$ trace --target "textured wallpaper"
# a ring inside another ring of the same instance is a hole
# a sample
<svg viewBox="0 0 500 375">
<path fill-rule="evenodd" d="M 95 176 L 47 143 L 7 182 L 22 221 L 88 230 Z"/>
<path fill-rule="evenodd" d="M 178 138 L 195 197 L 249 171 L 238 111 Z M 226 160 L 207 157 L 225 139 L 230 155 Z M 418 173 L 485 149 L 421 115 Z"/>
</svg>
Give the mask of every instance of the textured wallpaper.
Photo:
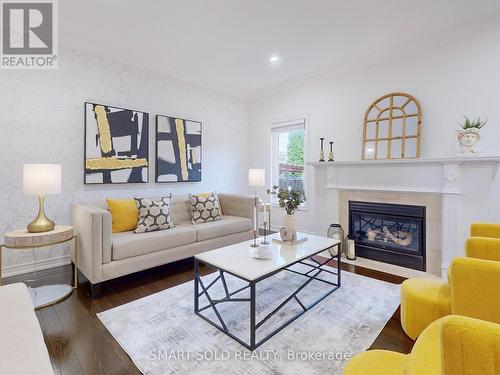
<svg viewBox="0 0 500 375">
<path fill-rule="evenodd" d="M 211 90 L 66 48 L 61 47 L 59 70 L 49 71 L 0 71 L 0 236 L 8 231 L 25 227 L 36 215 L 37 202 L 35 197 L 22 195 L 22 163 L 61 163 L 63 173 L 63 193 L 47 197 L 47 215 L 58 223 L 69 223 L 69 206 L 71 202 L 101 199 L 107 197 L 124 197 L 156 195 L 169 192 L 176 194 L 214 190 L 221 192 L 247 192 L 248 144 L 248 106 L 245 101 Z M 84 101 L 94 102 L 148 112 L 150 116 L 150 184 L 135 184 L 88 186 L 83 185 L 84 141 Z M 203 122 L 203 181 L 198 183 L 154 184 L 154 114 L 160 114 L 196 120 Z M 33 262 L 32 251 L 17 251 L 9 250 L 4 252 L 4 267 Z M 36 251 L 37 260 L 64 256 L 68 250 L 63 247 Z"/>
</svg>

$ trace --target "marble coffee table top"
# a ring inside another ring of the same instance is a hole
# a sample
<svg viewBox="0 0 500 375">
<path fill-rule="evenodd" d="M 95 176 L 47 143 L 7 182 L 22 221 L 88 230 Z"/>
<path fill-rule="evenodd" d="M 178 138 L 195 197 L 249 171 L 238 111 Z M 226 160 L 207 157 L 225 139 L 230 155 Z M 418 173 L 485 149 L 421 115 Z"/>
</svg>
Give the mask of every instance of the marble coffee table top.
<svg viewBox="0 0 500 375">
<path fill-rule="evenodd" d="M 253 281 L 280 269 L 328 249 L 340 243 L 338 240 L 311 234 L 299 234 L 302 236 L 306 236 L 308 240 L 294 245 L 275 243 L 270 240 L 270 245 L 272 256 L 268 259 L 257 259 L 252 256 L 256 249 L 249 247 L 253 240 L 247 241 L 213 250 L 195 255 L 196 259 L 226 271 L 249 281 Z M 279 238 L 279 232 L 269 237 Z M 258 239 L 259 244 L 262 239 L 262 237 Z"/>
</svg>

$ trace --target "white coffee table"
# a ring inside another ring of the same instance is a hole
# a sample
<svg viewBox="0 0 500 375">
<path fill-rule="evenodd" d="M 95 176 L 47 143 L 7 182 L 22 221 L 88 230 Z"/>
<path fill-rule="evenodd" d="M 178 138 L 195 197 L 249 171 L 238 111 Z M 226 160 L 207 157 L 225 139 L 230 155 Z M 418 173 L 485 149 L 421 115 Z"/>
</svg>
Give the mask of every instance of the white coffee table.
<svg viewBox="0 0 500 375">
<path fill-rule="evenodd" d="M 325 237 L 307 234 L 301 234 L 308 237 L 307 241 L 295 245 L 271 243 L 272 257 L 265 260 L 253 258 L 251 255 L 254 249 L 250 247 L 251 241 L 247 241 L 195 255 L 194 266 L 195 270 L 194 289 L 194 312 L 199 316 L 247 348 L 252 351 L 336 290 L 341 286 L 340 249 L 340 241 Z M 304 282 L 288 297 L 270 313 L 256 323 L 256 284 L 282 271 L 291 272 L 304 276 Z M 250 336 L 247 342 L 231 333 L 217 308 L 218 304 L 227 302 L 250 302 Z M 256 341 L 256 332 L 261 326 L 293 299 L 301 306 L 302 311 L 292 317 L 259 341 Z M 314 280 L 322 282 L 328 287 L 328 291 L 314 302 L 306 306 L 296 295 Z M 199 267 L 200 262 L 210 265 L 218 269 L 219 275 L 207 285 L 202 280 Z M 225 273 L 236 277 L 249 284 L 236 290 L 230 291 L 226 282 Z M 225 297 L 220 299 L 213 299 L 210 294 L 210 289 L 221 284 L 224 289 Z M 324 267 L 331 259 L 336 259 L 337 263 L 336 273 Z M 323 273 L 336 275 L 336 282 L 328 281 L 317 277 Z M 298 264 L 310 267 L 308 272 L 300 272 L 290 268 Z M 202 312 L 211 308 L 217 318 L 218 322 L 213 321 Z M 329 255 L 326 261 L 319 262 L 314 256 L 326 251 Z M 248 288 L 251 296 L 242 298 L 235 296 Z M 208 302 L 204 307 L 199 305 L 199 299 L 204 295 Z M 332 251 L 333 247 L 337 247 L 336 252 Z M 278 239 L 279 234 L 272 235 Z"/>
</svg>

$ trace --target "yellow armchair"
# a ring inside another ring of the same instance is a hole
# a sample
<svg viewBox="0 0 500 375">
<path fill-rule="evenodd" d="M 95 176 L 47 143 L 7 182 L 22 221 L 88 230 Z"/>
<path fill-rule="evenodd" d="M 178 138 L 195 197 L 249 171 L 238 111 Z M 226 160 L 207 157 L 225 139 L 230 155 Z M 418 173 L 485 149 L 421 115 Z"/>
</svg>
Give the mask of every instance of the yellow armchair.
<svg viewBox="0 0 500 375">
<path fill-rule="evenodd" d="M 435 321 L 424 330 L 416 342 L 411 353 L 407 355 L 385 350 L 373 350 L 356 355 L 346 365 L 343 371 L 343 375 L 466 375 L 470 374 L 495 375 L 500 374 L 500 324 L 493 323 L 457 315 L 450 315 Z"/>
<path fill-rule="evenodd" d="M 401 286 L 401 306 L 400 313 L 401 325 L 404 331 L 411 339 L 416 340 L 422 331 L 434 321 L 451 313 L 451 289 L 449 284 L 445 281 L 441 279 L 421 278 L 416 277 L 405 280 Z"/>
<path fill-rule="evenodd" d="M 493 322 L 500 323 L 500 262 L 480 259 L 461 257 L 457 257 L 452 262 L 450 270 L 451 302 L 451 307 L 452 313 L 489 321 Z"/>
<path fill-rule="evenodd" d="M 415 340 L 430 323 L 444 316 L 451 314 L 457 314 L 500 323 L 500 292 L 500 262 L 489 260 L 461 257 L 457 257 L 452 260 L 449 271 L 449 282 L 423 278 L 411 278 L 403 282 L 401 288 L 401 324 L 403 329 L 408 336 Z M 481 239 L 488 241 L 497 241 L 493 239 Z"/>
<path fill-rule="evenodd" d="M 466 242 L 466 256 L 469 257 L 489 260 L 500 261 L 500 238 L 476 237 L 470 237 Z"/>
<path fill-rule="evenodd" d="M 473 223 L 471 226 L 471 237 L 481 237 L 500 238 L 500 224 L 494 223 Z"/>
</svg>

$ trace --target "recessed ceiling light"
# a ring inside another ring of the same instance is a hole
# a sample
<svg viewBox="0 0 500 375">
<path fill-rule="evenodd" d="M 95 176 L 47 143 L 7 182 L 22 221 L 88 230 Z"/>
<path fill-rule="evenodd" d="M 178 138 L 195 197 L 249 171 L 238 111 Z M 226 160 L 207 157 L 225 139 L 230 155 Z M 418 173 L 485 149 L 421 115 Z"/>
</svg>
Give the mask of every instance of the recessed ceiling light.
<svg viewBox="0 0 500 375">
<path fill-rule="evenodd" d="M 271 65 L 276 66 L 280 64 L 281 60 L 279 56 L 277 55 L 272 55 L 269 57 L 269 61 Z"/>
</svg>

